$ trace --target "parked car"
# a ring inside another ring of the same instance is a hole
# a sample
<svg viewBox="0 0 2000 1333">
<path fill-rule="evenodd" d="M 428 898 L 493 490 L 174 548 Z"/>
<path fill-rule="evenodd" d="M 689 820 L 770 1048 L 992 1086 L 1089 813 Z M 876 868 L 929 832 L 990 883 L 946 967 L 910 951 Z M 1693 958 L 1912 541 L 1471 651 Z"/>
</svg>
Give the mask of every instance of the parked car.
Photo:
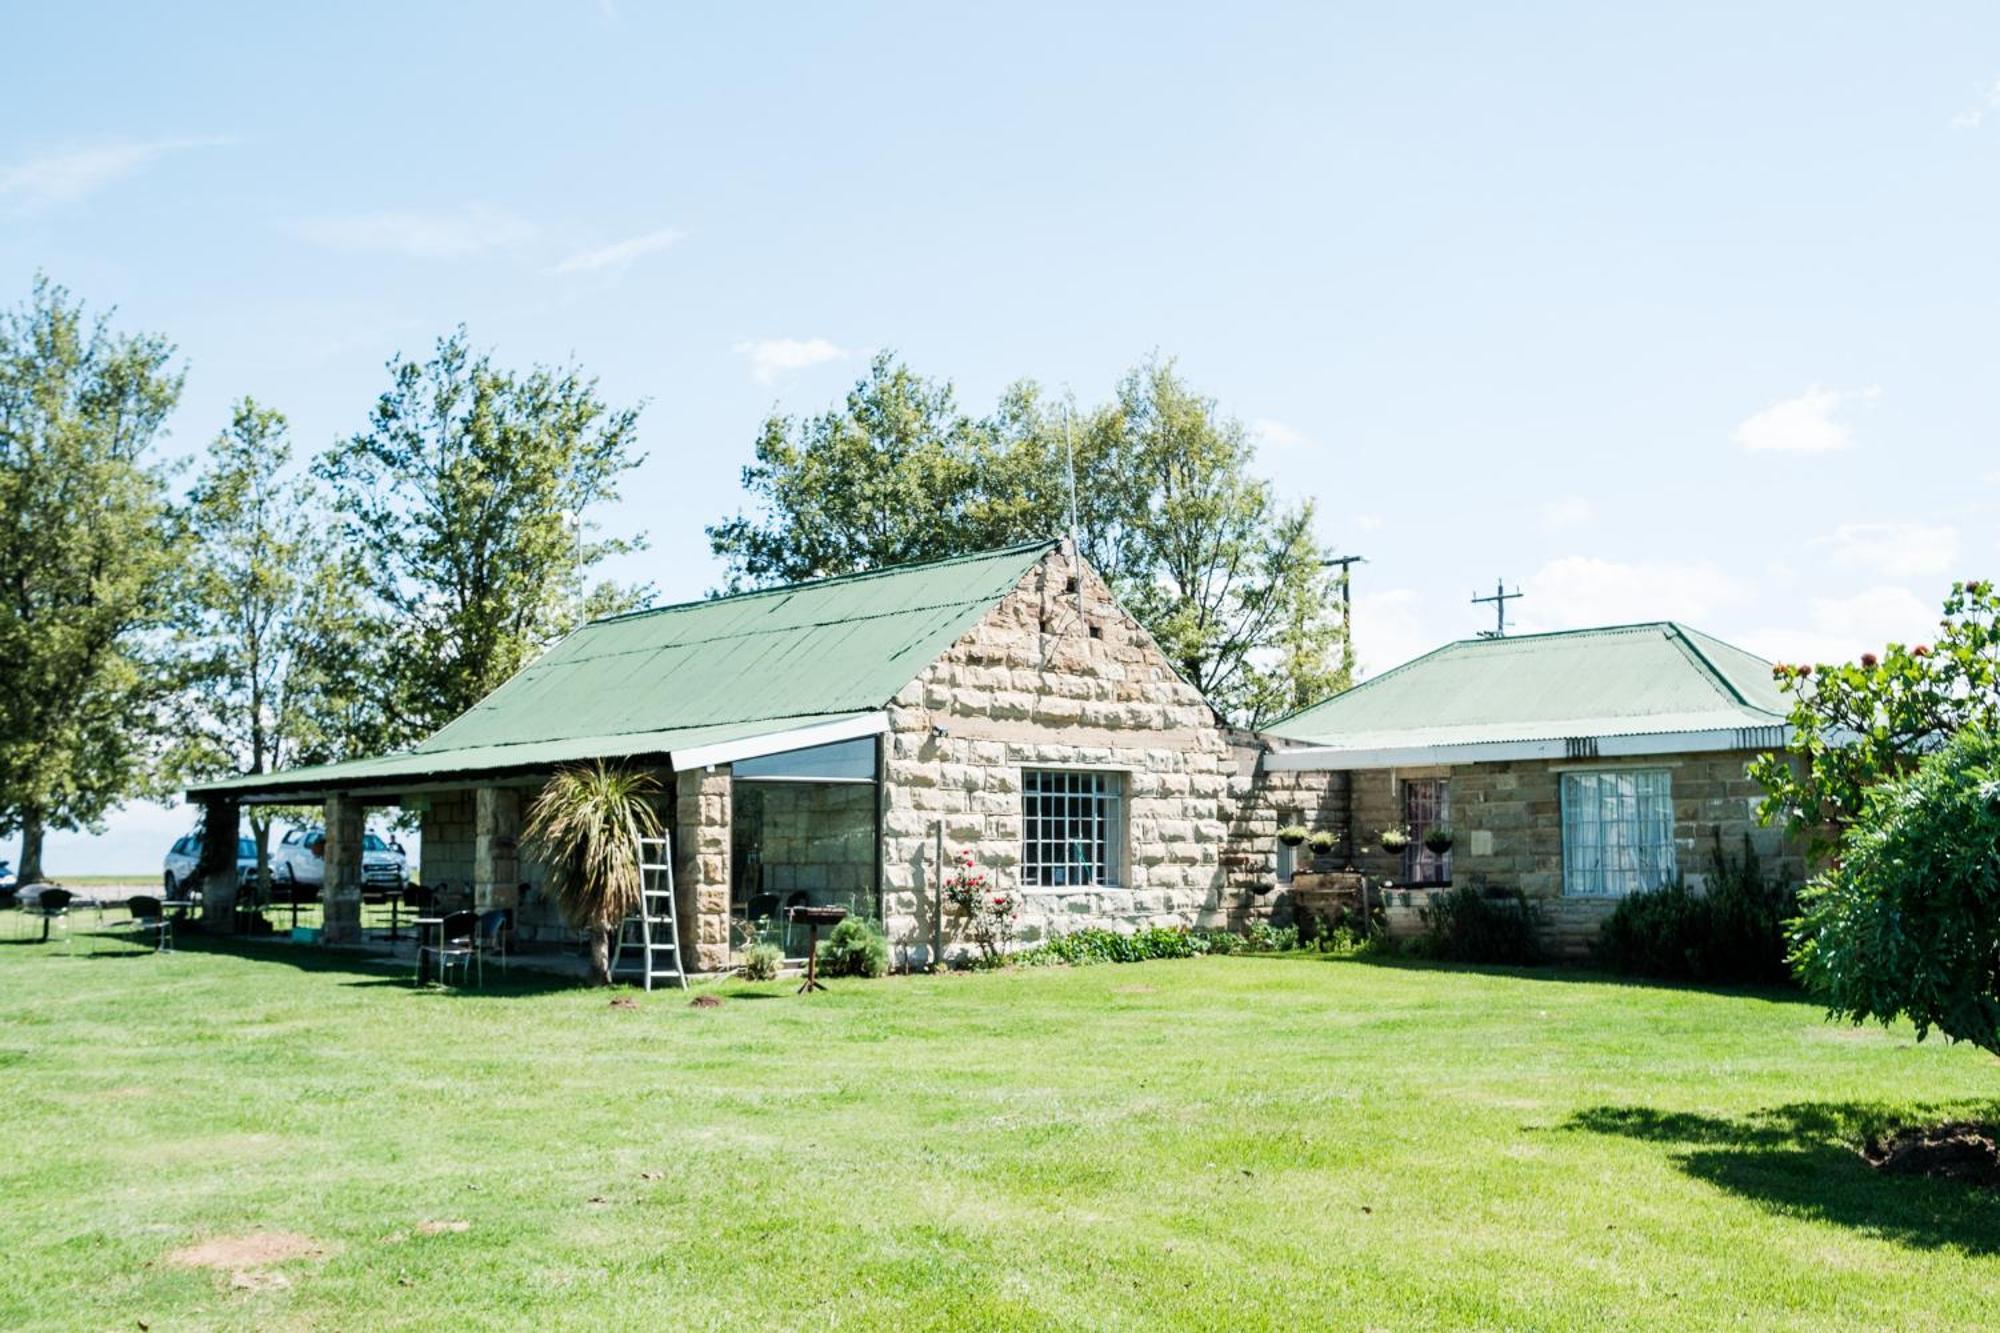
<svg viewBox="0 0 2000 1333">
<path fill-rule="evenodd" d="M 275 882 L 292 886 L 317 889 L 323 886 L 325 874 L 325 832 L 320 826 L 289 829 L 272 854 L 272 871 Z M 401 846 L 372 832 L 365 832 L 362 846 L 362 887 L 365 894 L 380 894 L 401 891 L 407 880 L 407 858 Z"/>
<path fill-rule="evenodd" d="M 178 898 L 183 889 L 190 890 L 196 888 L 195 876 L 201 858 L 202 836 L 197 832 L 187 834 L 174 843 L 164 859 L 163 887 L 165 898 Z M 239 889 L 254 882 L 256 873 L 256 849 L 254 839 L 239 837 L 237 845 L 237 868 Z"/>
</svg>

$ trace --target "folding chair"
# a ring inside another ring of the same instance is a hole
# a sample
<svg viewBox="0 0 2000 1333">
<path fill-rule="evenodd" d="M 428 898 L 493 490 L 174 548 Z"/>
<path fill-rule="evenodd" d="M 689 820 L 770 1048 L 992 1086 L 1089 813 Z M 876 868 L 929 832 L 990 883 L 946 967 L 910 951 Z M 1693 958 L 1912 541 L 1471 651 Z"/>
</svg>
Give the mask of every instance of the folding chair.
<svg viewBox="0 0 2000 1333">
<path fill-rule="evenodd" d="M 479 977 L 483 983 L 483 971 L 477 943 L 478 916 L 469 910 L 447 914 L 439 927 L 437 943 L 420 946 L 420 953 L 428 952 L 435 960 L 440 984 L 448 984 L 448 970 L 455 963 L 461 968 L 461 985 L 472 978 L 474 966 L 479 966 Z"/>
<path fill-rule="evenodd" d="M 147 895 L 137 895 L 127 900 L 130 921 L 118 923 L 118 927 L 143 937 L 150 936 L 156 953 L 173 952 L 173 921 L 166 913 L 161 899 Z"/>
</svg>

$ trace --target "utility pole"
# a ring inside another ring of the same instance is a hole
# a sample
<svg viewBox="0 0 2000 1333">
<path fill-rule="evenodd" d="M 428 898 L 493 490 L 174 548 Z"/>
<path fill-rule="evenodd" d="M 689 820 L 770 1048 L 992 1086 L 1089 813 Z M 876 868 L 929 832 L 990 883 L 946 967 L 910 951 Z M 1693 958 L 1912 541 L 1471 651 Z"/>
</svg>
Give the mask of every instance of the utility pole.
<svg viewBox="0 0 2000 1333">
<path fill-rule="evenodd" d="M 1358 563 L 1367 563 L 1366 558 L 1356 555 L 1349 555 L 1325 559 L 1319 562 L 1322 568 L 1338 567 L 1341 571 L 1339 578 L 1341 600 L 1342 646 L 1342 668 L 1348 685 L 1352 686 L 1355 658 L 1351 635 L 1351 566 Z"/>
<path fill-rule="evenodd" d="M 1496 628 L 1491 631 L 1479 631 L 1479 638 L 1504 638 L 1506 634 L 1506 605 L 1508 601 L 1518 599 L 1524 595 L 1517 589 L 1511 592 L 1505 590 L 1504 579 L 1496 580 L 1495 592 L 1489 596 L 1480 596 L 1476 591 L 1471 600 L 1473 604 L 1494 604 L 1496 608 Z"/>
</svg>

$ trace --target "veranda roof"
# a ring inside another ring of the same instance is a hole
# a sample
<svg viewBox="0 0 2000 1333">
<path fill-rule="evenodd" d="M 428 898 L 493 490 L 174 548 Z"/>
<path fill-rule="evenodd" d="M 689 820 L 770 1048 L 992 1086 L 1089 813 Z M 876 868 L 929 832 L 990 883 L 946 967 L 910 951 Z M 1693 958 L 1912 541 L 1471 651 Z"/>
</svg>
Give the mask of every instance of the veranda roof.
<svg viewBox="0 0 2000 1333">
<path fill-rule="evenodd" d="M 1577 755 L 1665 753 L 1673 750 L 1748 748 L 1782 744 L 1788 706 L 1773 680 L 1770 662 L 1674 621 L 1651 623 L 1452 643 L 1266 727 L 1267 734 L 1305 747 L 1274 752 L 1267 760 L 1274 768 L 1351 768 Z"/>
<path fill-rule="evenodd" d="M 887 702 L 991 610 L 1055 544 L 1039 542 L 996 551 L 664 607 L 595 621 L 570 635 L 411 752 L 219 781 L 191 788 L 189 797 L 224 795 L 260 799 L 536 769 L 589 758 L 658 757 L 678 767 L 762 753 L 752 741 L 782 741 L 769 748 L 796 748 L 880 731 Z"/>
</svg>

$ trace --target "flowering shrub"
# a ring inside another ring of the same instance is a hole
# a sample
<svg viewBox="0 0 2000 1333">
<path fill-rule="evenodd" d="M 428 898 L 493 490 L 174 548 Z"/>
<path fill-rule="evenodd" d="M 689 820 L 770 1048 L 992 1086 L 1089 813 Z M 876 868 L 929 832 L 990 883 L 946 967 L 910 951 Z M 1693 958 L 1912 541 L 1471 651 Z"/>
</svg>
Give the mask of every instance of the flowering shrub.
<svg viewBox="0 0 2000 1333">
<path fill-rule="evenodd" d="M 997 890 L 986 874 L 978 869 L 972 851 L 964 850 L 955 857 L 953 872 L 944 885 L 945 898 L 961 915 L 963 932 L 978 947 L 983 964 L 990 965 L 998 960 L 1011 937 L 1018 912 L 1018 900 L 1013 894 Z"/>
</svg>

